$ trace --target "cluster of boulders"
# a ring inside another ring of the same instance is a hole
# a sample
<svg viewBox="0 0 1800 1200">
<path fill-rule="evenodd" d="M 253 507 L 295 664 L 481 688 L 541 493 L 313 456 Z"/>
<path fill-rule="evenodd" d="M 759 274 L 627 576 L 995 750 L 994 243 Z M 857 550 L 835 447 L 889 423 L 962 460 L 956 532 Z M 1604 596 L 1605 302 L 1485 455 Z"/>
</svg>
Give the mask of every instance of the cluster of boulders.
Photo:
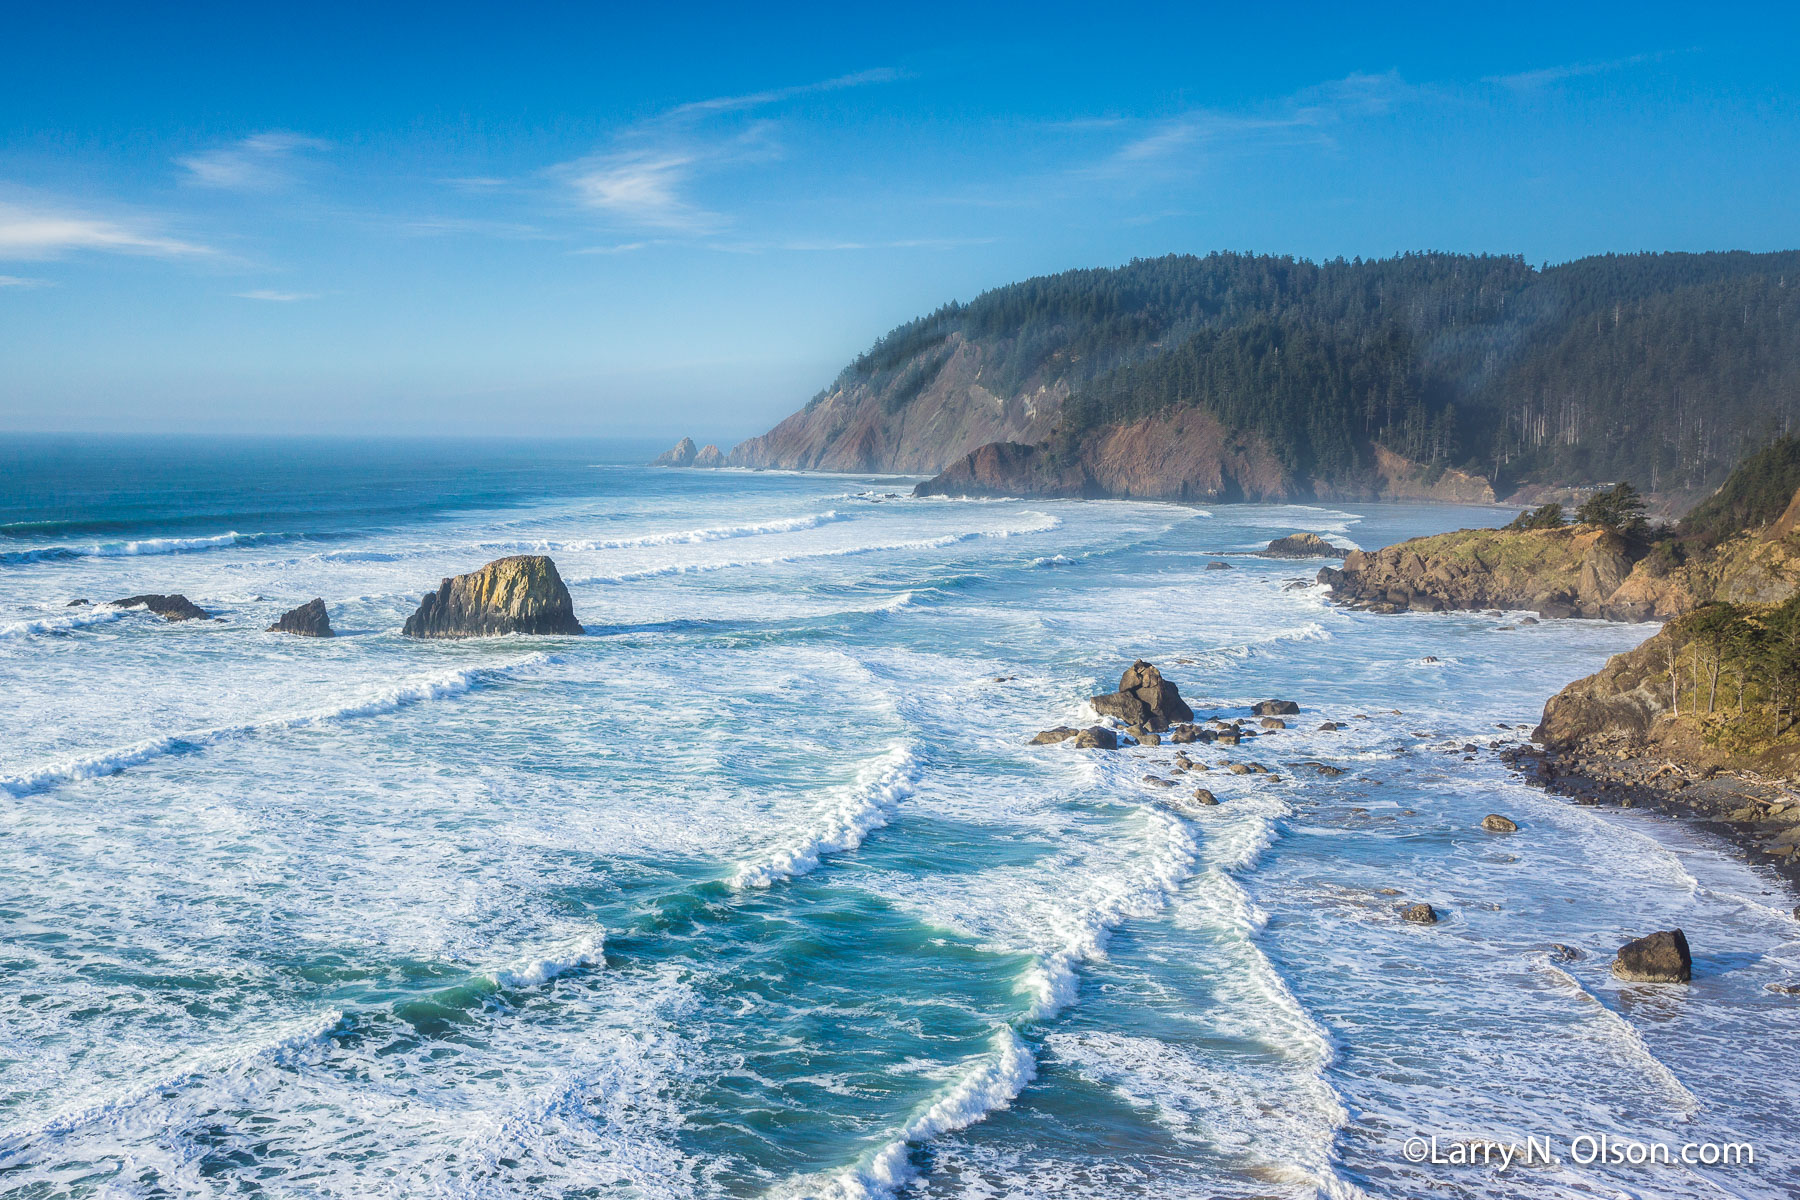
<svg viewBox="0 0 1800 1200">
<path fill-rule="evenodd" d="M 494 560 L 476 572 L 444 579 L 436 591 L 425 594 L 402 630 L 405 636 L 434 639 L 475 637 L 514 633 L 536 635 L 580 635 L 585 631 L 574 615 L 571 596 L 551 558 L 540 555 L 520 555 Z M 317 597 L 283 614 L 267 631 L 327 639 L 334 636 L 324 599 Z M 111 602 L 111 607 L 126 609 L 142 608 L 172 621 L 207 619 L 211 615 L 182 595 L 143 594 Z M 68 602 L 71 607 L 89 604 L 84 598 Z"/>
<path fill-rule="evenodd" d="M 1116 691 L 1090 697 L 1091 707 L 1121 728 L 1099 725 L 1083 728 L 1062 725 L 1039 733 L 1030 740 L 1035 746 L 1072 742 L 1077 749 L 1117 750 L 1128 745 L 1159 746 L 1165 736 L 1179 747 L 1197 743 L 1237 745 L 1244 739 L 1264 736 L 1288 728 L 1283 718 L 1298 715 L 1301 707 L 1291 700 L 1269 699 L 1250 705 L 1252 716 L 1261 718 L 1262 732 L 1243 727 L 1245 719 L 1196 721 L 1192 707 L 1182 698 L 1178 687 L 1149 662 L 1137 660 L 1122 674 Z M 1691 977 L 1691 959 L 1684 933 L 1678 930 L 1657 932 L 1630 942 L 1620 950 L 1612 969 L 1619 978 L 1635 982 L 1687 982 Z M 1176 749 L 1163 774 L 1153 773 L 1141 777 L 1145 787 L 1174 790 L 1180 775 L 1198 775 L 1218 769 L 1240 776 L 1258 776 L 1275 783 L 1283 778 L 1259 762 L 1218 759 L 1210 763 L 1192 759 L 1186 749 Z M 1426 926 L 1437 925 L 1444 915 L 1426 900 L 1401 901 L 1393 910 L 1404 923 Z M 1501 813 L 1487 813 L 1478 824 L 1488 834 L 1511 835 L 1521 830 L 1518 821 Z M 1344 770 L 1313 759 L 1292 764 L 1296 769 L 1323 777 L 1342 776 Z M 1220 803 L 1210 788 L 1197 787 L 1179 804 L 1209 807 Z M 1318 728 L 1322 733 L 1346 728 L 1341 722 L 1325 721 Z M 1452 753 L 1476 751 L 1474 743 L 1464 743 Z M 1383 888 L 1381 894 L 1399 896 L 1397 889 Z M 1367 814 L 1367 809 L 1351 809 L 1352 814 Z M 1794 816 L 1800 822 L 1799 805 Z"/>
</svg>

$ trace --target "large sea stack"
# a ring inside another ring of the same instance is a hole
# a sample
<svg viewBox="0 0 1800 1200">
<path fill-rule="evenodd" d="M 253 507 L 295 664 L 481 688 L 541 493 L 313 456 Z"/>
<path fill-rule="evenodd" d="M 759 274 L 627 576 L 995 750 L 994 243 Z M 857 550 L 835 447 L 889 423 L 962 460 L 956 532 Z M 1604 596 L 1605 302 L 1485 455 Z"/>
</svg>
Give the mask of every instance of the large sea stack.
<svg viewBox="0 0 1800 1200">
<path fill-rule="evenodd" d="M 327 638 L 335 636 L 330 624 L 326 607 L 322 598 L 316 598 L 287 612 L 275 623 L 268 627 L 267 632 L 281 632 L 298 636 Z"/>
<path fill-rule="evenodd" d="M 656 467 L 685 467 L 694 465 L 698 452 L 693 439 L 684 436 L 676 445 L 653 460 L 650 465 Z M 715 446 L 714 453 L 718 453 Z"/>
<path fill-rule="evenodd" d="M 1123 674 L 1117 693 L 1094 696 L 1090 701 L 1094 708 L 1103 715 L 1115 717 L 1127 724 L 1158 732 L 1168 729 L 1172 724 L 1193 721 L 1194 713 L 1182 699 L 1175 685 L 1163 679 L 1157 668 L 1146 661 L 1138 660 Z"/>
<path fill-rule="evenodd" d="M 495 560 L 474 573 L 444 579 L 436 592 L 425 594 L 416 612 L 406 621 L 404 635 L 422 638 L 459 638 L 514 633 L 544 635 L 579 635 L 585 632 L 573 613 L 572 601 L 552 559 L 543 555 L 520 555 Z"/>
</svg>

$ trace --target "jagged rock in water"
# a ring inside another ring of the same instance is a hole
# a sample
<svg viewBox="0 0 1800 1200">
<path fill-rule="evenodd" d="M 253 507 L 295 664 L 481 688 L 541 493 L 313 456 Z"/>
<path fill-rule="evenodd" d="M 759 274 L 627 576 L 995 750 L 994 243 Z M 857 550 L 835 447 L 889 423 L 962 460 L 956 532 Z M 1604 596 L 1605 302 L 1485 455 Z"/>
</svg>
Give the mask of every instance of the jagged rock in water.
<svg viewBox="0 0 1800 1200">
<path fill-rule="evenodd" d="M 208 618 L 210 614 L 181 595 L 144 594 L 112 601 L 111 606 L 117 608 L 144 608 L 172 622 Z"/>
<path fill-rule="evenodd" d="M 1508 833 L 1517 832 L 1519 827 L 1515 822 L 1504 816 L 1497 814 L 1488 814 L 1483 818 L 1481 825 L 1484 830 L 1497 833 Z"/>
<path fill-rule="evenodd" d="M 1215 796 L 1210 790 L 1203 788 L 1197 788 L 1194 792 L 1192 798 L 1194 802 L 1204 806 L 1218 805 L 1218 801 Z"/>
<path fill-rule="evenodd" d="M 70 607 L 89 606 L 89 601 L 84 598 L 76 598 L 68 602 L 64 607 Z"/>
<path fill-rule="evenodd" d="M 667 467 L 686 467 L 694 465 L 698 453 L 695 444 L 691 438 L 683 437 L 675 446 L 652 461 L 650 466 Z"/>
<path fill-rule="evenodd" d="M 1272 540 L 1261 554 L 1266 557 L 1295 559 L 1324 557 L 1341 558 L 1346 555 L 1346 551 L 1339 549 L 1318 535 L 1310 532 L 1304 532 Z"/>
<path fill-rule="evenodd" d="M 1103 715 L 1115 717 L 1126 724 L 1160 732 L 1176 723 L 1193 721 L 1194 713 L 1181 698 L 1175 685 L 1164 680 L 1157 668 L 1142 660 L 1138 660 L 1122 675 L 1118 692 L 1091 697 L 1094 708 Z"/>
<path fill-rule="evenodd" d="M 1230 563 L 1217 560 L 1207 562 L 1205 570 L 1229 570 L 1234 569 Z"/>
<path fill-rule="evenodd" d="M 1077 749 L 1094 749 L 1115 750 L 1119 747 L 1117 737 L 1113 731 L 1102 726 L 1093 726 L 1079 732 L 1075 739 L 1074 744 Z"/>
<path fill-rule="evenodd" d="M 425 594 L 417 611 L 406 621 L 404 635 L 422 638 L 457 638 L 511 633 L 577 635 L 585 632 L 573 613 L 571 597 L 550 557 L 538 555 L 520 555 L 499 559 L 472 573 L 444 579 L 436 592 Z"/>
<path fill-rule="evenodd" d="M 1691 978 L 1691 954 L 1683 930 L 1659 931 L 1631 941 L 1621 948 L 1612 965 L 1613 974 L 1621 979 L 1637 982 L 1689 982 Z"/>
<path fill-rule="evenodd" d="M 1274 717 L 1264 717 L 1260 723 L 1262 728 L 1266 730 L 1283 730 L 1287 728 L 1287 723 L 1280 718 Z"/>
<path fill-rule="evenodd" d="M 1274 699 L 1259 702 L 1253 706 L 1252 711 L 1256 716 L 1278 716 L 1297 715 L 1300 710 L 1297 703 L 1285 700 Z"/>
<path fill-rule="evenodd" d="M 1439 919 L 1437 912 L 1429 903 L 1419 902 L 1404 908 L 1401 914 L 1406 921 L 1421 924 L 1436 924 Z"/>
<path fill-rule="evenodd" d="M 1054 744 L 1076 737 L 1080 731 L 1070 727 L 1059 726 L 1049 730 L 1043 731 L 1034 736 L 1029 744 L 1035 745 Z"/>
<path fill-rule="evenodd" d="M 267 632 L 282 632 L 298 636 L 330 638 L 334 636 L 324 602 L 321 597 L 314 599 L 287 612 L 275 623 L 268 627 Z"/>
<path fill-rule="evenodd" d="M 694 456 L 690 465 L 697 468 L 720 468 L 726 466 L 726 458 L 717 445 L 709 443 L 702 447 Z"/>
</svg>

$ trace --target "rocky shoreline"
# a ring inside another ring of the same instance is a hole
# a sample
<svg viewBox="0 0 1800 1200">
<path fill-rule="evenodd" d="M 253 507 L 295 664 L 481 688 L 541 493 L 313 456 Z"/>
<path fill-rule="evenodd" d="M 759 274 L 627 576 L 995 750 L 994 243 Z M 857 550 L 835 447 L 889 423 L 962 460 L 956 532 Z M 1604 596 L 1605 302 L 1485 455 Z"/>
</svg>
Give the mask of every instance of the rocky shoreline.
<svg viewBox="0 0 1800 1200">
<path fill-rule="evenodd" d="M 1665 756 L 1645 753 L 1643 748 L 1620 742 L 1612 747 L 1590 746 L 1574 751 L 1538 746 L 1513 746 L 1502 751 L 1501 758 L 1528 783 L 1581 805 L 1641 809 L 1689 821 L 1734 845 L 1750 863 L 1773 870 L 1792 888 L 1800 892 L 1800 790 L 1782 782 L 1764 779 L 1746 771 L 1727 771 L 1709 767 L 1694 769 Z"/>
</svg>

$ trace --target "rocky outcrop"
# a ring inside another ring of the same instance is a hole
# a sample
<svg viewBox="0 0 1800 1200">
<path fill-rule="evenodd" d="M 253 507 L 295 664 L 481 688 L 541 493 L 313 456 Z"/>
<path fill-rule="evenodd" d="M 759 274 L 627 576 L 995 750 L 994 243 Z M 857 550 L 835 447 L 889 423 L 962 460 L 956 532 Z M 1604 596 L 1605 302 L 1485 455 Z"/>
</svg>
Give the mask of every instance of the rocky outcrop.
<svg viewBox="0 0 1800 1200">
<path fill-rule="evenodd" d="M 937 472 L 983 445 L 998 442 L 1036 443 L 1049 435 L 1070 391 L 1071 365 L 1064 356 L 1053 355 L 1015 384 L 999 385 L 1009 347 L 1003 343 L 972 339 L 954 331 L 891 369 L 848 370 L 814 400 L 763 435 L 738 444 L 729 456 L 730 465 L 741 467 L 922 474 Z"/>
<path fill-rule="evenodd" d="M 916 495 L 1016 496 L 1155 499 L 1186 502 L 1277 501 L 1308 495 L 1260 438 L 1230 431 L 1203 409 L 1185 409 L 1174 413 L 1096 430 L 1067 445 L 1055 441 L 1038 444 L 997 443 L 981 446 L 914 490 Z"/>
<path fill-rule="evenodd" d="M 1419 902 L 1403 908 L 1401 912 L 1402 918 L 1410 923 L 1431 925 L 1439 922 L 1439 916 L 1431 904 L 1423 902 Z"/>
<path fill-rule="evenodd" d="M 1612 965 L 1612 974 L 1626 981 L 1684 983 L 1691 981 L 1692 961 L 1689 946 L 1683 931 L 1678 928 L 1653 933 L 1629 942 L 1620 949 Z"/>
<path fill-rule="evenodd" d="M 700 449 L 694 457 L 691 466 L 698 468 L 720 468 L 727 465 L 726 458 L 717 445 L 709 443 Z"/>
<path fill-rule="evenodd" d="M 316 598 L 287 612 L 276 622 L 267 628 L 267 632 L 280 632 L 298 636 L 330 638 L 335 635 L 330 623 L 326 607 L 322 598 Z"/>
<path fill-rule="evenodd" d="M 1533 740 L 1563 751 L 1597 737 L 1638 741 L 1649 737 L 1656 722 L 1675 704 L 1668 669 L 1686 640 L 1673 628 L 1666 628 L 1634 650 L 1612 656 L 1598 672 L 1568 685 L 1546 703 L 1540 723 L 1533 733 Z"/>
<path fill-rule="evenodd" d="M 207 619 L 210 614 L 180 594 L 144 594 L 111 601 L 111 607 L 124 609 L 143 608 L 172 622 L 202 619 Z"/>
<path fill-rule="evenodd" d="M 1512 819 L 1499 814 L 1487 814 L 1481 822 L 1481 827 L 1486 831 L 1494 833 L 1513 833 L 1518 831 L 1519 827 Z"/>
<path fill-rule="evenodd" d="M 1347 552 L 1333 545 L 1320 536 L 1309 531 L 1273 539 L 1260 555 L 1264 557 L 1287 559 L 1323 558 L 1344 558 Z"/>
<path fill-rule="evenodd" d="M 683 437 L 674 447 L 660 455 L 649 464 L 654 467 L 688 467 L 694 465 L 698 453 L 695 444 L 691 438 Z"/>
<path fill-rule="evenodd" d="M 1663 620 L 1714 600 L 1742 603 L 1777 603 L 1800 589 L 1800 536 L 1770 537 L 1773 529 L 1745 533 L 1678 562 L 1595 526 L 1577 525 L 1545 529 L 1472 529 L 1410 540 L 1375 552 L 1350 552 L 1341 568 L 1322 568 L 1318 576 L 1339 603 L 1380 612 L 1501 609 L 1533 611 L 1544 617 L 1583 617 L 1630 621 Z"/>
<path fill-rule="evenodd" d="M 579 635 L 585 632 L 573 613 L 571 597 L 551 558 L 539 555 L 520 555 L 495 560 L 474 573 L 444 579 L 436 592 L 425 594 L 416 612 L 405 622 L 404 635 L 419 638 L 459 638 L 513 633 L 541 635 Z"/>
<path fill-rule="evenodd" d="M 1177 686 L 1164 679 L 1156 667 L 1142 660 L 1138 660 L 1122 674 L 1118 692 L 1091 697 L 1094 709 L 1104 715 L 1114 717 L 1130 726 L 1141 726 L 1150 731 L 1161 732 L 1180 722 L 1191 722 L 1194 718 L 1193 710 L 1181 699 Z"/>
<path fill-rule="evenodd" d="M 1634 569 L 1629 545 L 1621 536 L 1592 526 L 1569 526 L 1555 529 L 1476 529 L 1414 539 L 1374 552 L 1350 552 L 1341 569 L 1322 568 L 1318 576 L 1339 603 L 1381 611 L 1439 611 L 1445 609 L 1527 609 L 1546 617 L 1582 616 L 1623 620 L 1645 620 L 1669 614 L 1674 602 L 1663 589 L 1646 589 L 1625 596 L 1622 588 Z"/>
</svg>

